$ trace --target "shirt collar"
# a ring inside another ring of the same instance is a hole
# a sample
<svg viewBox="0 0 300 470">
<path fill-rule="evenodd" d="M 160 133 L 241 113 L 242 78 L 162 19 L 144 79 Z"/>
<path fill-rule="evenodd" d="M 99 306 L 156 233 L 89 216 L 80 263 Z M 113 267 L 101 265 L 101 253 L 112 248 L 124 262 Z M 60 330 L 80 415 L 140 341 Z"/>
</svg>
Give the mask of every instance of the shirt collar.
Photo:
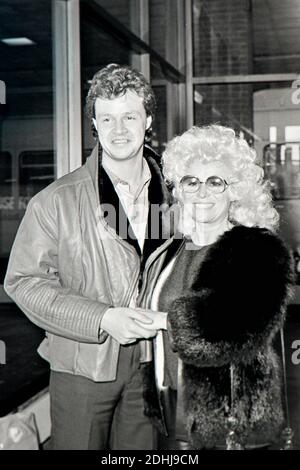
<svg viewBox="0 0 300 470">
<path fill-rule="evenodd" d="M 138 197 L 144 187 L 151 179 L 151 174 L 148 163 L 147 162 L 145 158 L 143 158 L 142 176 L 140 184 L 136 192 L 135 197 Z M 116 186 L 122 187 L 126 186 L 129 190 L 131 193 L 129 183 L 118 176 L 108 168 L 107 167 L 107 166 L 102 163 L 104 169 L 113 183 L 114 187 L 118 187 Z"/>
</svg>

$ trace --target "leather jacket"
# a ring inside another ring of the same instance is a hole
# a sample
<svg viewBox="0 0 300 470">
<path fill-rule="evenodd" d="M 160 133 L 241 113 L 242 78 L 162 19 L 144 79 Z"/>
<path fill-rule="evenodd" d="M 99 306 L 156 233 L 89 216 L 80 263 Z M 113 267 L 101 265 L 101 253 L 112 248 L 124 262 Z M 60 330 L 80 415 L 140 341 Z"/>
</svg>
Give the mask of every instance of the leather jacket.
<svg viewBox="0 0 300 470">
<path fill-rule="evenodd" d="M 13 245 L 4 284 L 5 290 L 32 322 L 46 331 L 46 337 L 39 348 L 39 353 L 49 362 L 52 370 L 81 375 L 96 381 L 113 381 L 116 377 L 120 344 L 108 334 L 101 330 L 101 320 L 108 308 L 115 306 L 124 307 L 128 306 L 139 279 L 141 260 L 134 247 L 117 235 L 104 218 L 100 205 L 98 182 L 98 144 L 83 166 L 55 181 L 31 199 Z M 161 185 L 164 202 L 168 202 L 169 195 L 155 160 L 147 158 L 149 166 L 155 174 L 159 185 Z M 150 350 L 149 341 L 141 341 L 141 361 L 147 361 Z"/>
</svg>

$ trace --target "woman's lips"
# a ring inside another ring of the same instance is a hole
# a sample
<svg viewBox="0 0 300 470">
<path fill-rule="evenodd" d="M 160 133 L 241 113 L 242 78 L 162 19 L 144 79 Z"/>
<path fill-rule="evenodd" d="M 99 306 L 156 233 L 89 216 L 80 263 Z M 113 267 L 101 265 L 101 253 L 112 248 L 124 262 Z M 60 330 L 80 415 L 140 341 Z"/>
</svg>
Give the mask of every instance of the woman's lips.
<svg viewBox="0 0 300 470">
<path fill-rule="evenodd" d="M 209 209 L 213 207 L 214 205 L 214 203 L 206 203 L 199 202 L 195 203 L 195 206 L 200 208 L 203 209 Z"/>
<path fill-rule="evenodd" d="M 124 138 L 120 138 L 118 139 L 113 139 L 113 144 L 125 144 L 129 142 L 129 139 Z"/>
</svg>

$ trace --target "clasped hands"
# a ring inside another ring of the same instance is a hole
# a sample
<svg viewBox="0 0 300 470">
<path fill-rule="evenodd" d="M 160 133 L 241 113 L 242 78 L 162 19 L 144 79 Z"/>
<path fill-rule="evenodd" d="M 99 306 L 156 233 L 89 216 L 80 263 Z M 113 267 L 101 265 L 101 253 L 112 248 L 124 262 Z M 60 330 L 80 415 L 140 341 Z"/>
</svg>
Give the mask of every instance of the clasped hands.
<svg viewBox="0 0 300 470">
<path fill-rule="evenodd" d="M 104 330 L 120 343 L 124 345 L 132 343 L 142 338 L 147 339 L 156 336 L 158 330 L 165 329 L 167 328 L 167 314 L 168 313 L 139 308 L 113 307 L 115 308 L 109 308 L 102 317 L 101 325 L 101 329 Z"/>
</svg>

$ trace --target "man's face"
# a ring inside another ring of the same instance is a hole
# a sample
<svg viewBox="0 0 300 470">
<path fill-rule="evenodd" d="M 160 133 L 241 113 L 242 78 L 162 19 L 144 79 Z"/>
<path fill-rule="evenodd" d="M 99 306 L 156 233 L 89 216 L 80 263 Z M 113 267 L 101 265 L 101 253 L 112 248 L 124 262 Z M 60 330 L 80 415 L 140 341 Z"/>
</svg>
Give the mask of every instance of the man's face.
<svg viewBox="0 0 300 470">
<path fill-rule="evenodd" d="M 142 157 L 142 150 L 144 142 L 145 131 L 150 127 L 152 119 L 149 115 L 147 118 L 142 99 L 133 91 L 128 90 L 124 95 L 111 99 L 97 98 L 95 104 L 95 114 L 96 118 L 93 121 L 98 132 L 99 140 L 103 150 L 103 158 L 109 158 L 121 161 Z"/>
</svg>

